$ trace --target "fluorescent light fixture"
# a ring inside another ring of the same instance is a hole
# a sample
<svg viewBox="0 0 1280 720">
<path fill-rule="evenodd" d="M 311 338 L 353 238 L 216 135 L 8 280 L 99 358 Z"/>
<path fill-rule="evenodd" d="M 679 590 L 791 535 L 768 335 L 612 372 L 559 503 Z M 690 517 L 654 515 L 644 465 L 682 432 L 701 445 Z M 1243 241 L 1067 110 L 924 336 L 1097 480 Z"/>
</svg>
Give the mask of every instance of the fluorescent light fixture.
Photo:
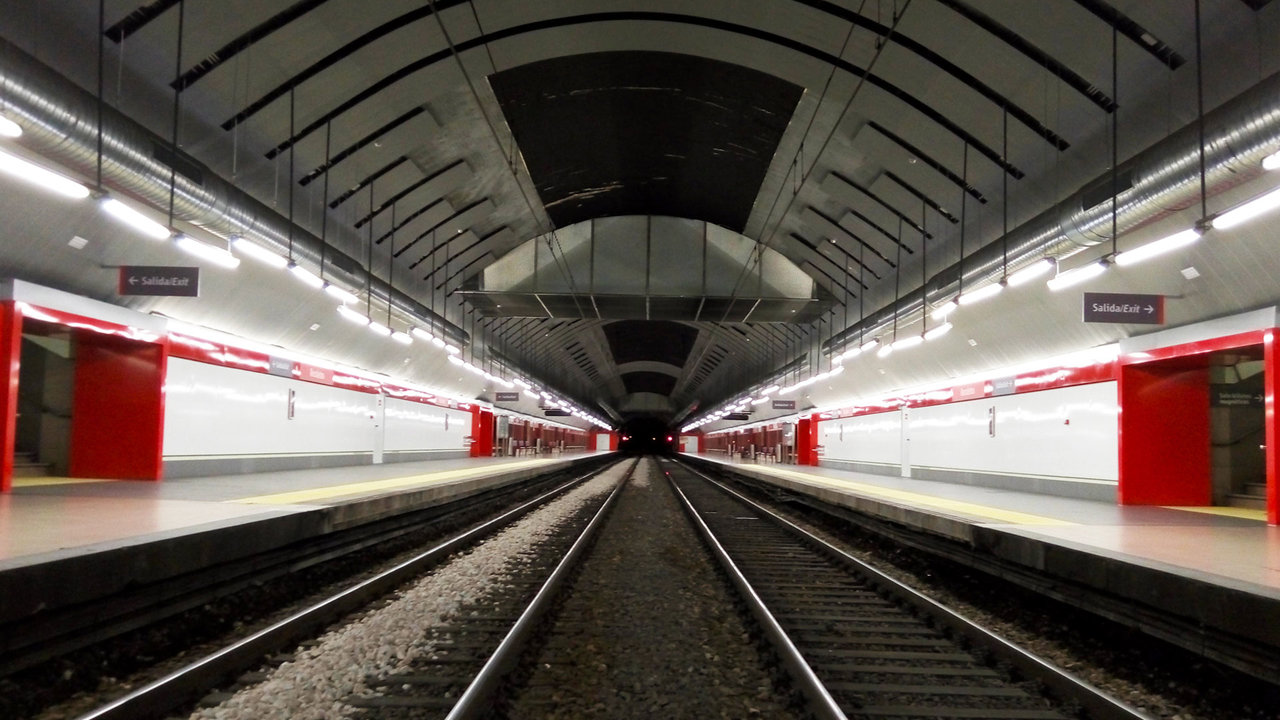
<svg viewBox="0 0 1280 720">
<path fill-rule="evenodd" d="M 955 299 L 951 299 L 934 309 L 931 314 L 931 318 L 935 320 L 943 320 L 952 312 L 957 309 L 958 305 Z"/>
<path fill-rule="evenodd" d="M 768 396 L 780 389 L 779 385 L 775 384 L 761 391 L 761 396 L 764 397 Z"/>
<path fill-rule="evenodd" d="M 864 343 L 860 348 L 860 352 L 867 352 L 879 346 L 880 342 L 879 338 L 874 338 Z"/>
<path fill-rule="evenodd" d="M 355 294 L 331 283 L 324 283 L 324 292 L 344 303 L 355 303 L 359 300 Z"/>
<path fill-rule="evenodd" d="M 963 293 L 957 298 L 957 302 L 961 305 L 970 305 L 988 299 L 997 295 L 1005 288 L 1003 282 L 995 282 L 974 290 Z"/>
<path fill-rule="evenodd" d="M 910 335 L 895 341 L 891 347 L 896 351 L 916 346 L 924 342 L 924 337 L 921 335 Z"/>
<path fill-rule="evenodd" d="M 1269 171 L 1280 169 L 1280 152 L 1278 152 L 1270 155 L 1263 159 L 1262 163 L 1261 163 L 1264 170 Z"/>
<path fill-rule="evenodd" d="M 436 339 L 433 334 L 427 331 L 417 327 L 413 327 L 410 332 L 413 336 L 425 342 L 430 342 Z"/>
<path fill-rule="evenodd" d="M 305 284 L 315 289 L 319 289 L 323 287 L 324 281 L 318 276 L 294 262 L 288 265 L 289 272 Z"/>
<path fill-rule="evenodd" d="M 240 263 L 240 259 L 224 249 L 207 244 L 185 234 L 177 234 L 174 242 L 184 251 L 228 269 L 235 269 Z"/>
<path fill-rule="evenodd" d="M 518 385 L 527 390 L 532 388 L 532 385 L 524 379 L 518 377 L 514 379 L 514 383 Z"/>
<path fill-rule="evenodd" d="M 756 406 L 763 404 L 769 401 L 771 399 L 768 397 L 761 397 L 751 401 L 751 405 Z"/>
<path fill-rule="evenodd" d="M 376 334 L 385 337 L 391 336 L 391 330 L 387 326 L 375 321 L 369 320 L 367 327 Z"/>
<path fill-rule="evenodd" d="M 439 348 L 446 348 L 447 344 L 443 338 L 436 336 L 438 337 L 432 337 L 431 340 L 432 344 Z"/>
<path fill-rule="evenodd" d="M 1115 263 L 1120 266 L 1132 265 L 1194 243 L 1202 236 L 1198 229 L 1192 228 L 1168 236 L 1133 249 L 1116 254 Z"/>
<path fill-rule="evenodd" d="M 1054 269 L 1056 262 L 1053 258 L 1046 257 L 1040 259 L 1029 265 L 1020 269 L 1007 277 L 1006 280 L 1007 285 L 1011 287 L 1016 287 L 1027 283 L 1046 274 Z"/>
<path fill-rule="evenodd" d="M 1280 187 L 1245 203 L 1214 218 L 1212 224 L 1215 229 L 1229 229 L 1275 209 L 1280 206 Z"/>
<path fill-rule="evenodd" d="M 0 114 L 0 136 L 11 138 L 15 138 L 20 137 L 23 133 L 22 127 L 18 123 Z"/>
<path fill-rule="evenodd" d="M 345 319 L 359 325 L 368 325 L 370 321 L 369 318 L 345 305 L 338 305 L 337 312 Z"/>
<path fill-rule="evenodd" d="M 413 337 L 408 333 L 401 331 L 395 331 L 390 336 L 393 341 L 405 345 L 409 345 L 413 343 Z"/>
<path fill-rule="evenodd" d="M 923 338 L 926 342 L 935 339 L 944 335 L 952 329 L 953 325 L 948 321 L 925 332 Z"/>
<path fill-rule="evenodd" d="M 1045 284 L 1052 291 L 1056 291 L 1077 285 L 1102 274 L 1107 269 L 1108 265 L 1105 260 L 1100 260 L 1060 273 Z"/>
<path fill-rule="evenodd" d="M 461 352 L 459 348 L 451 344 L 446 343 L 444 348 L 448 354 L 453 355 L 457 355 Z"/>
<path fill-rule="evenodd" d="M 548 393 L 544 391 L 540 393 L 540 396 L 544 399 L 550 400 L 552 396 Z"/>
<path fill-rule="evenodd" d="M 142 213 L 112 197 L 106 197 L 102 203 L 103 209 L 109 214 L 143 234 L 149 237 L 160 240 L 168 239 L 172 234 L 169 229 L 162 224 L 148 217 Z"/>
<path fill-rule="evenodd" d="M 461 366 L 464 365 L 464 361 L 458 356 L 450 355 L 447 360 L 453 364 Z"/>
<path fill-rule="evenodd" d="M 256 243 L 243 236 L 233 236 L 230 243 L 234 249 L 258 261 L 279 269 L 285 268 L 288 264 L 287 259 Z"/>
<path fill-rule="evenodd" d="M 884 358 L 888 356 L 894 352 L 894 344 L 885 344 L 879 348 L 876 353 L 877 357 Z"/>
<path fill-rule="evenodd" d="M 75 199 L 83 199 L 91 193 L 87 187 L 69 178 L 6 152 L 0 151 L 0 171 L 53 192 Z"/>
<path fill-rule="evenodd" d="M 782 388 L 779 392 L 780 395 L 785 395 L 789 394 L 793 392 L 797 389 L 797 385 L 793 385 Z"/>
</svg>

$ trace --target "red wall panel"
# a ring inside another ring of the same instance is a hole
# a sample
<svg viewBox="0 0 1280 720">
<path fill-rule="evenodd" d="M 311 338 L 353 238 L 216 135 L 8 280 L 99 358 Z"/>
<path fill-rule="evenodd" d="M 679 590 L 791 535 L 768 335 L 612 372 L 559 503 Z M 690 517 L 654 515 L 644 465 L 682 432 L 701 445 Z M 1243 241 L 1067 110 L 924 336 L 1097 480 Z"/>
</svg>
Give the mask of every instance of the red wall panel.
<svg viewBox="0 0 1280 720">
<path fill-rule="evenodd" d="M 0 306 L 0 367 L 4 367 L 0 379 L 0 493 L 12 490 L 12 482 L 17 414 L 21 349 L 22 312 L 14 301 L 4 301 Z"/>
<path fill-rule="evenodd" d="M 1280 381 L 1280 355 L 1277 351 L 1274 331 L 1268 331 L 1263 336 L 1265 369 L 1264 382 L 1265 454 L 1267 511 L 1268 523 L 1272 525 L 1280 524 L 1280 479 L 1278 479 L 1280 448 L 1280 432 L 1277 428 L 1276 417 L 1276 401 L 1277 385 Z"/>
<path fill-rule="evenodd" d="M 1121 413 L 1119 419 L 1119 503 L 1133 505 L 1210 505 L 1212 497 L 1208 369 L 1179 360 L 1121 366 L 1119 388 Z"/>
<path fill-rule="evenodd" d="M 70 475 L 74 477 L 157 480 L 161 478 L 164 416 L 163 386 L 168 351 L 163 344 L 140 342 L 81 329 L 75 332 L 76 360 L 71 435 Z"/>
</svg>

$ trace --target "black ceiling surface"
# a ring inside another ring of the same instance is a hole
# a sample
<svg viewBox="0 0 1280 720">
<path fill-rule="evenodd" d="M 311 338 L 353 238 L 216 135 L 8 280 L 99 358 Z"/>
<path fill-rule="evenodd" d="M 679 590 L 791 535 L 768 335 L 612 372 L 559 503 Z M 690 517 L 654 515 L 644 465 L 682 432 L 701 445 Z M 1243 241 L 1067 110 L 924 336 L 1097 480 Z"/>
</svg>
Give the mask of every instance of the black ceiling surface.
<svg viewBox="0 0 1280 720">
<path fill-rule="evenodd" d="M 644 392 L 670 396 L 675 388 L 677 378 L 663 373 L 643 371 L 621 373 L 621 378 L 628 393 L 639 393 Z"/>
<path fill-rule="evenodd" d="M 755 70 L 710 59 L 674 53 L 626 51 L 585 54 L 536 62 L 495 73 L 489 79 L 552 221 L 559 227 L 598 217 L 622 215 L 662 215 L 700 219 L 742 232 L 765 174 L 804 89 Z"/>
<path fill-rule="evenodd" d="M 698 333 L 696 329 L 680 323 L 665 321 L 624 320 L 607 324 L 603 329 L 615 361 L 618 365 L 640 361 L 662 362 L 678 367 L 683 366 L 694 346 Z"/>
</svg>

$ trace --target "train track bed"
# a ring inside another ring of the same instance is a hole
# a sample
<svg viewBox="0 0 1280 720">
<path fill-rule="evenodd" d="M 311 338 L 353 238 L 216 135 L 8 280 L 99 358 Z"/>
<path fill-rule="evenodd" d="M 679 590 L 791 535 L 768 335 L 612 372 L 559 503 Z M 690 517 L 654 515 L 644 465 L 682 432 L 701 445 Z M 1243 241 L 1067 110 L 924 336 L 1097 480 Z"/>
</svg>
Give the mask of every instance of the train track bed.
<svg viewBox="0 0 1280 720">
<path fill-rule="evenodd" d="M 811 677 L 806 693 L 816 714 L 823 717 L 878 718 L 985 718 L 1063 720 L 1080 716 L 1082 709 L 1092 718 L 1146 717 L 1028 655 L 875 572 L 775 521 L 765 508 L 729 494 L 683 468 L 671 465 L 673 480 L 720 554 L 732 563 L 768 611 L 761 625 L 775 627 L 803 660 L 789 663 L 802 688 Z"/>
<path fill-rule="evenodd" d="M 753 627 L 682 513 L 655 460 L 646 459 L 627 485 L 554 614 L 517 673 L 522 680 L 504 703 L 503 716 L 514 720 L 593 717 L 608 718 L 802 718 L 761 646 Z"/>
<path fill-rule="evenodd" d="M 1266 683 L 1125 626 L 1036 593 L 1020 585 L 904 544 L 841 509 L 816 507 L 795 498 L 780 497 L 776 490 L 725 477 L 735 489 L 771 506 L 776 512 L 853 556 L 981 624 L 1153 716 L 1170 720 L 1274 720 L 1280 701 L 1280 686 Z"/>
<path fill-rule="evenodd" d="M 496 585 L 522 585 L 520 564 L 530 556 L 531 546 L 558 534 L 585 506 L 596 506 L 627 470 L 625 464 L 618 464 L 519 520 L 437 568 L 383 602 L 336 627 L 296 651 L 286 662 L 249 673 L 250 683 L 229 697 L 215 696 L 219 704 L 197 708 L 189 717 L 207 720 L 239 718 L 294 720 L 356 717 L 374 707 L 378 717 L 394 717 L 395 701 L 375 701 L 391 688 L 383 680 L 398 675 L 412 674 L 414 660 L 441 650 L 432 643 L 440 637 L 434 629 L 450 625 L 470 606 L 483 602 L 487 592 Z"/>
</svg>

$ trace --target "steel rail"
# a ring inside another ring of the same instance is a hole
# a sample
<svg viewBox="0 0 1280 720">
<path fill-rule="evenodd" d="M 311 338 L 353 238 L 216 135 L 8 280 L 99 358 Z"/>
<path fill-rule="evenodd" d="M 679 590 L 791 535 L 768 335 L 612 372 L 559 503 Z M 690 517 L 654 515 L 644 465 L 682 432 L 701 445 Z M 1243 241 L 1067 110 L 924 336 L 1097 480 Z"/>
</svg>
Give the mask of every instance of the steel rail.
<svg viewBox="0 0 1280 720">
<path fill-rule="evenodd" d="M 843 720 L 847 717 L 776 619 L 685 494 L 670 477 L 670 473 L 665 473 L 669 482 L 695 526 L 716 557 L 778 654 L 780 659 L 807 702 L 810 710 L 819 720 Z"/>
<path fill-rule="evenodd" d="M 573 486 L 604 471 L 607 467 L 580 475 L 504 513 L 439 544 L 389 569 L 314 604 L 88 713 L 80 716 L 77 720 L 140 720 L 163 716 L 231 676 L 254 666 L 266 655 L 300 641 L 344 615 L 361 608 L 455 551 L 490 535 L 527 514 L 546 501 Z"/>
<path fill-rule="evenodd" d="M 639 464 L 636 459 L 556 567 L 447 715 L 445 720 L 473 720 L 484 717 L 492 709 L 492 702 L 504 678 L 515 669 L 523 652 L 543 618 L 551 608 L 572 571 L 576 568 L 617 499 Z"/>
<path fill-rule="evenodd" d="M 1018 646 L 964 616 L 840 549 L 758 502 L 693 468 L 681 463 L 684 468 L 744 503 L 775 523 L 795 533 L 822 552 L 864 578 L 879 591 L 902 603 L 919 609 L 941 625 L 1012 666 L 1026 677 L 1039 681 L 1053 697 L 1066 703 L 1076 703 L 1086 712 L 1091 720 L 1157 720 L 1154 716 L 1132 707 L 1113 697 L 1101 689 Z"/>
</svg>

